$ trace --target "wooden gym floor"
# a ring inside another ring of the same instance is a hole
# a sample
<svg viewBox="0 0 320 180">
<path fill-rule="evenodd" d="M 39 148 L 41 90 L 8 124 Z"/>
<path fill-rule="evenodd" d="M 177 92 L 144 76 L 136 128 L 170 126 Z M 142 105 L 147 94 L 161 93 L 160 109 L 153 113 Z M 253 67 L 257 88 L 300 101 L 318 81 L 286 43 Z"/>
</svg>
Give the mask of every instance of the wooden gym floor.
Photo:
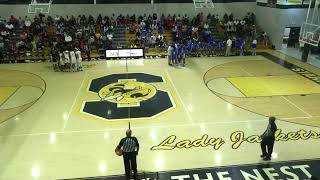
<svg viewBox="0 0 320 180">
<path fill-rule="evenodd" d="M 0 179 L 11 180 L 27 180 L 39 179 L 44 180 L 124 174 L 122 159 L 114 154 L 114 150 L 119 141 L 125 134 L 129 121 L 134 134 L 140 142 L 141 148 L 138 158 L 138 170 L 143 171 L 159 171 L 257 163 L 261 162 L 258 136 L 264 132 L 268 123 L 267 116 L 276 116 L 278 128 L 277 137 L 272 161 L 282 161 L 319 158 L 320 142 L 320 88 L 319 81 L 320 69 L 304 63 L 275 51 L 265 51 L 256 56 L 193 58 L 187 59 L 187 67 L 169 67 L 166 59 L 98 61 L 84 62 L 84 71 L 75 73 L 61 72 L 53 72 L 51 63 L 9 64 L 0 64 Z M 146 97 L 141 99 L 129 97 L 127 93 L 119 94 L 112 100 L 101 101 L 101 95 L 108 93 L 107 87 L 117 87 L 122 82 L 129 84 L 126 91 L 137 92 Z M 125 104 L 117 103 L 119 99 L 130 103 Z M 193 141 L 198 140 L 198 144 Z"/>
</svg>

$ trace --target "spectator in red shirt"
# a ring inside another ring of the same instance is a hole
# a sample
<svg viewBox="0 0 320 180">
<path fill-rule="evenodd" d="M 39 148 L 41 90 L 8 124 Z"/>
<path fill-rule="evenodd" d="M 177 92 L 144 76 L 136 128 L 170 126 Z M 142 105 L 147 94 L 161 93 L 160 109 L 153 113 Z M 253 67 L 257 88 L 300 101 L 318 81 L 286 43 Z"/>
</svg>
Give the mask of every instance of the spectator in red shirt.
<svg viewBox="0 0 320 180">
<path fill-rule="evenodd" d="M 18 24 L 17 23 L 17 20 L 12 14 L 9 20 L 9 24 L 10 23 L 14 25 Z"/>
</svg>

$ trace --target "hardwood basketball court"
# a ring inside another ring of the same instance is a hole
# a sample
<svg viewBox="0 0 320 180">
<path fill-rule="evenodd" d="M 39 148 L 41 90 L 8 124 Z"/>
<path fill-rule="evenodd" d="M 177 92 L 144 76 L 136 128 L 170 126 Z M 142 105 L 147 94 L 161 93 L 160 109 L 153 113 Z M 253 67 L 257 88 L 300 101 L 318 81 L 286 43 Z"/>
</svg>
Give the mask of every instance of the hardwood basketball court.
<svg viewBox="0 0 320 180">
<path fill-rule="evenodd" d="M 320 90 L 319 79 L 320 69 L 304 63 L 275 51 L 263 51 L 257 56 L 188 58 L 186 67 L 168 67 L 166 59 L 124 60 L 104 60 L 85 62 L 83 72 L 53 72 L 51 63 L 5 64 L 0 66 L 0 128 L 1 162 L 0 180 L 37 179 L 46 180 L 117 175 L 124 173 L 123 160 L 114 154 L 114 150 L 131 122 L 131 129 L 140 142 L 141 148 L 138 158 L 138 168 L 140 172 L 163 172 L 175 170 L 264 163 L 260 157 L 259 137 L 267 127 L 268 116 L 276 116 L 278 128 L 272 162 L 312 159 L 319 158 L 320 118 Z M 111 96 L 104 100 L 100 97 L 110 93 L 105 87 L 116 87 L 124 85 L 131 93 L 113 94 L 121 103 L 113 102 Z"/>
</svg>

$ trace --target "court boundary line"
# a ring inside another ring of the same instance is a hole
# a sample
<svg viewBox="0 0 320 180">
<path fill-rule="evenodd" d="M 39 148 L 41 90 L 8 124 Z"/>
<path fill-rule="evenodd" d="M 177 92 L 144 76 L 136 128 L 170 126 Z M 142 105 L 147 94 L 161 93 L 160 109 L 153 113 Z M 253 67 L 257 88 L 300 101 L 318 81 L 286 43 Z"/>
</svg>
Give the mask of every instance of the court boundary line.
<svg viewBox="0 0 320 180">
<path fill-rule="evenodd" d="M 274 51 L 276 52 L 283 55 L 288 56 L 290 58 L 294 61 L 297 61 L 294 63 L 303 63 L 302 61 L 296 58 L 291 55 L 289 55 L 280 51 L 276 50 Z M 307 61 L 306 64 L 309 65 L 313 68 L 317 68 L 318 69 L 320 68 L 315 65 L 311 64 L 310 65 Z M 277 56 L 279 55 L 277 55 L 273 54 L 269 52 L 263 51 L 262 52 L 268 53 L 276 57 L 281 58 Z M 313 71 L 307 70 L 309 71 L 315 74 L 318 74 L 319 76 L 319 73 L 312 72 Z"/>
<path fill-rule="evenodd" d="M 297 105 L 288 99 L 284 96 L 280 96 L 287 101 L 289 103 L 295 107 L 308 116 L 310 117 L 308 118 L 314 117 L 308 113 L 301 108 Z"/>
<path fill-rule="evenodd" d="M 68 116 L 67 121 L 66 119 L 63 125 L 62 131 L 64 131 L 67 125 L 70 118 L 70 116 L 72 112 L 72 110 L 73 110 L 79 95 L 82 88 L 87 75 L 87 72 L 85 72 L 81 85 L 78 90 L 77 94 L 69 111 L 68 114 Z"/>
<path fill-rule="evenodd" d="M 251 77 L 254 76 L 252 77 L 256 77 L 256 75 L 252 74 L 247 71 L 241 66 L 239 66 L 242 71 L 246 73 Z"/>
<path fill-rule="evenodd" d="M 193 119 L 191 115 L 190 114 L 190 113 L 186 107 L 185 103 L 183 102 L 181 97 L 180 94 L 175 86 L 171 77 L 166 67 L 165 70 L 165 71 L 167 75 L 171 85 L 172 85 L 174 90 L 178 97 L 186 113 L 189 120 L 190 121 L 193 123 Z"/>
<path fill-rule="evenodd" d="M 282 119 L 286 120 L 295 119 L 303 119 L 316 118 L 320 118 L 320 116 L 316 116 L 308 117 L 304 116 L 306 117 L 295 117 L 281 118 Z"/>
</svg>

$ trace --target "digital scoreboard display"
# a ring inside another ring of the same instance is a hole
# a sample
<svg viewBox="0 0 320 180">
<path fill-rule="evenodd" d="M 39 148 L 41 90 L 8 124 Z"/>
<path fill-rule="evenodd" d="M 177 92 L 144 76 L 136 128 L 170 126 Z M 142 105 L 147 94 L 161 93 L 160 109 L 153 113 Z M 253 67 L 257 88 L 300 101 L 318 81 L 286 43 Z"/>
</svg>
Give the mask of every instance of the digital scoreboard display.
<svg viewBox="0 0 320 180">
<path fill-rule="evenodd" d="M 127 58 L 134 57 L 132 58 L 137 57 L 144 57 L 144 50 L 142 49 L 113 49 L 109 50 L 106 50 L 106 56 L 107 60 L 109 58 Z"/>
</svg>

